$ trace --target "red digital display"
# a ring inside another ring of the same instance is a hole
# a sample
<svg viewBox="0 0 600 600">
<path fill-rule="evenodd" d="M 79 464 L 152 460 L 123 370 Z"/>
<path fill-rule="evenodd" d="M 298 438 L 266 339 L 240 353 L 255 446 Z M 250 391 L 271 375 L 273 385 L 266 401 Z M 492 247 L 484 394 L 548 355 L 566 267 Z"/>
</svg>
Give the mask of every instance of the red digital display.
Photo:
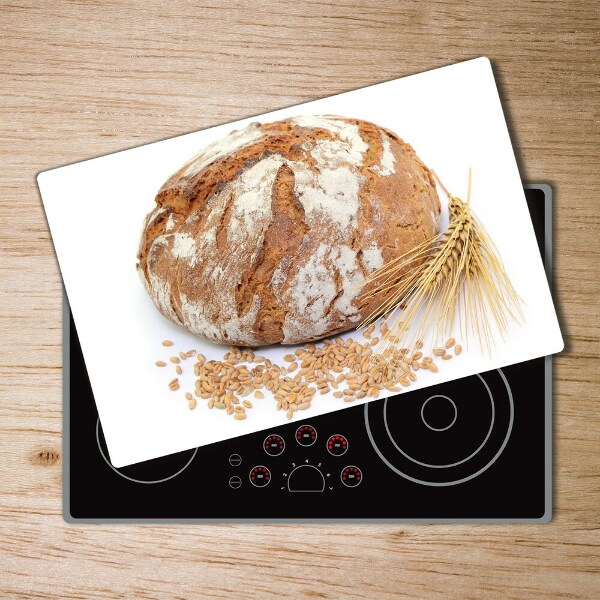
<svg viewBox="0 0 600 600">
<path fill-rule="evenodd" d="M 317 433 L 314 427 L 310 425 L 302 425 L 297 429 L 296 434 L 296 439 L 299 444 L 303 446 L 310 446 L 315 443 L 317 437 Z"/>
<path fill-rule="evenodd" d="M 334 456 L 340 456 L 346 453 L 348 446 L 348 441 L 346 437 L 339 434 L 334 435 L 330 436 L 327 442 L 327 449 L 330 454 Z"/>
</svg>

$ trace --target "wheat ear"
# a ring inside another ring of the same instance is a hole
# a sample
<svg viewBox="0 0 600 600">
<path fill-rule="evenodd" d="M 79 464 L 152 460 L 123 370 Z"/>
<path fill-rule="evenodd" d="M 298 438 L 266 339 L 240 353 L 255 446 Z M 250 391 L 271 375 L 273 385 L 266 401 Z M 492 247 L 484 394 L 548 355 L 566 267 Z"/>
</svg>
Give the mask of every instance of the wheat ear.
<svg viewBox="0 0 600 600">
<path fill-rule="evenodd" d="M 519 321 L 522 316 L 519 297 L 508 278 L 497 250 L 482 224 L 473 213 L 470 206 L 471 186 L 471 171 L 469 170 L 467 202 L 451 195 L 439 180 L 440 185 L 447 194 L 450 220 L 448 228 L 443 232 L 383 266 L 368 277 L 364 284 L 376 283 L 374 287 L 360 296 L 367 301 L 379 295 L 390 295 L 359 326 L 367 326 L 379 318 L 387 318 L 400 307 L 401 312 L 382 339 L 379 351 L 399 342 L 407 346 L 431 333 L 434 343 L 452 331 L 458 317 L 461 335 L 467 342 L 469 335 L 477 334 L 481 348 L 491 353 L 494 331 L 492 320 L 503 338 L 511 320 Z"/>
</svg>

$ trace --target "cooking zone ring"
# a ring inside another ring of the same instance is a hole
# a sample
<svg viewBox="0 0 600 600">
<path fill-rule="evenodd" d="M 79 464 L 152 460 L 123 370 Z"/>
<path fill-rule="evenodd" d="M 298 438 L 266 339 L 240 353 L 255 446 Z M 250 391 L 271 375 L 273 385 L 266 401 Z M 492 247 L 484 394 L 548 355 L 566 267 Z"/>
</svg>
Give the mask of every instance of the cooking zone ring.
<svg viewBox="0 0 600 600">
<path fill-rule="evenodd" d="M 380 403 L 366 403 L 364 409 L 365 424 L 369 439 L 376 453 L 389 468 L 404 478 L 417 484 L 436 487 L 444 487 L 456 485 L 469 481 L 480 475 L 492 466 L 504 450 L 509 440 L 514 425 L 514 405 L 512 392 L 503 371 L 499 369 L 482 375 L 476 375 L 484 387 L 491 403 L 490 424 L 484 439 L 473 452 L 461 460 L 443 464 L 435 464 L 418 460 L 402 449 L 400 443 L 394 437 L 388 423 L 388 407 L 390 402 L 395 403 L 404 401 L 402 396 L 385 399 L 382 409 Z M 435 480 L 442 476 L 447 470 L 464 465 L 470 461 L 477 459 L 478 455 L 486 450 L 488 444 L 499 444 L 498 448 L 486 462 L 475 466 L 474 472 L 457 477 L 450 477 L 448 481 Z M 485 378 L 490 378 L 492 374 L 497 374 L 504 386 L 491 386 Z M 506 403 L 502 411 L 497 410 L 499 402 Z M 499 411 L 505 415 L 503 419 L 497 419 Z M 427 477 L 428 472 L 432 475 L 437 470 L 437 476 Z M 504 428 L 503 432 L 496 431 L 500 427 Z"/>
</svg>

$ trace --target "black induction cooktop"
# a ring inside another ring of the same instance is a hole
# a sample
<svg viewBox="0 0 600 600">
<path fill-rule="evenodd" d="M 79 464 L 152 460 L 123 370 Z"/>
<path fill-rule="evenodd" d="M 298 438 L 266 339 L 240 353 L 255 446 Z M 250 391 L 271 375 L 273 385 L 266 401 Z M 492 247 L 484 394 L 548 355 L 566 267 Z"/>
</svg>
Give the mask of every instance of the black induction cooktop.
<svg viewBox="0 0 600 600">
<path fill-rule="evenodd" d="M 64 427 L 64 518 L 70 522 L 123 521 L 253 520 L 270 519 L 301 522 L 319 520 L 433 522 L 548 522 L 551 517 L 551 358 L 542 358 L 313 418 L 118 469 L 110 463 L 76 330 L 65 298 Z M 551 267 L 551 191 L 547 185 L 526 185 L 524 191 L 548 275 Z"/>
</svg>

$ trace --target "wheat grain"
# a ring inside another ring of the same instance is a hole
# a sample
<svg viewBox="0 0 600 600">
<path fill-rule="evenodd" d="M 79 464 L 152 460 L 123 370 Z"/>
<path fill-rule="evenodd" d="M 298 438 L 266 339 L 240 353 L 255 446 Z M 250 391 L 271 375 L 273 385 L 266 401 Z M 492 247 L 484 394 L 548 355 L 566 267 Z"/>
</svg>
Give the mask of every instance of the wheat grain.
<svg viewBox="0 0 600 600">
<path fill-rule="evenodd" d="M 244 350 L 233 347 L 225 353 L 222 360 L 207 360 L 202 354 L 196 354 L 194 394 L 187 392 L 185 397 L 190 407 L 196 407 L 196 397 L 206 400 L 208 409 L 216 408 L 228 415 L 246 414 L 245 410 L 253 407 L 252 402 L 246 397 L 253 393 L 255 398 L 264 398 L 263 389 L 271 393 L 276 403 L 276 410 L 283 410 L 289 419 L 296 411 L 309 409 L 316 394 L 325 395 L 331 392 L 334 398 L 350 402 L 367 398 L 378 398 L 382 389 L 396 394 L 417 379 L 416 372 L 424 368 L 437 373 L 437 368 L 429 356 L 424 357 L 419 349 L 423 345 L 415 343 L 412 355 L 407 348 L 388 347 L 382 354 L 373 354 L 371 344 L 377 344 L 379 339 L 356 341 L 351 338 L 345 340 L 339 338 L 326 340 L 320 345 L 308 344 L 283 357 L 291 360 L 287 369 L 255 354 L 252 349 Z M 180 389 L 179 379 L 173 379 L 168 386 L 172 392 Z M 454 353 L 460 352 L 460 345 L 454 345 Z M 382 326 L 384 339 L 388 332 Z M 448 354 L 443 348 L 442 359 Z M 185 357 L 193 351 L 186 351 Z M 177 364 L 178 375 L 181 369 Z M 173 359 L 179 360 L 180 354 Z"/>
</svg>

